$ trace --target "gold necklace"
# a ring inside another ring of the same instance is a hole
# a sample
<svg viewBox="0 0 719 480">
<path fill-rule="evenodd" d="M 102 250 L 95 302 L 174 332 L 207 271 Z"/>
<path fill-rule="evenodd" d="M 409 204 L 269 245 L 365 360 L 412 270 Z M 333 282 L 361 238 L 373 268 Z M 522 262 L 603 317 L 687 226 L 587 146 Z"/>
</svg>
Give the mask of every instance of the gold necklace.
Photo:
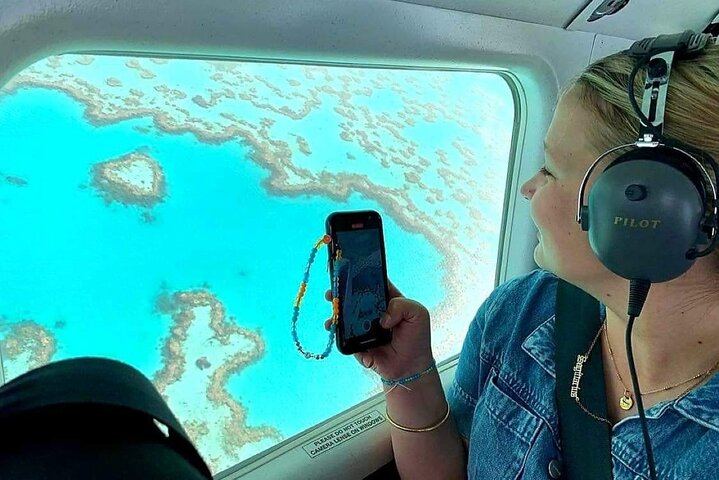
<svg viewBox="0 0 719 480">
<path fill-rule="evenodd" d="M 573 369 L 573 376 L 570 389 L 570 397 L 574 398 L 579 407 L 586 413 L 595 419 L 608 424 L 612 428 L 612 423 L 607 419 L 594 414 L 584 407 L 579 398 L 579 394 L 581 378 L 584 375 L 582 371 L 585 363 L 586 363 L 593 348 L 602 330 L 601 326 L 593 341 L 585 355 L 577 354 L 577 360 Z"/>
<path fill-rule="evenodd" d="M 579 392 L 585 363 L 589 360 L 589 356 L 592 352 L 602 330 L 606 331 L 607 320 L 605 319 L 594 337 L 587 353 L 583 355 L 577 355 L 577 362 L 574 364 L 572 380 L 572 384 L 569 391 L 569 396 L 574 399 L 579 407 L 588 415 L 596 420 L 606 423 L 610 428 L 613 427 L 613 423 L 607 419 L 594 414 L 585 407 L 579 399 Z M 687 383 L 696 378 L 704 378 L 719 367 L 719 360 L 715 365 L 707 371 L 696 376 L 675 386 L 682 385 Z M 684 397 L 695 385 L 690 385 L 678 398 Z M 675 387 L 670 386 L 658 391 L 668 390 Z M 656 392 L 647 392 L 645 395 Z M 617 375 L 620 373 L 617 369 Z M 623 379 L 619 377 L 620 382 Z M 614 361 L 614 356 L 611 360 Z M 616 363 L 613 365 L 616 367 Z"/>
<path fill-rule="evenodd" d="M 615 360 L 613 354 L 607 331 L 607 323 L 606 319 L 603 323 L 603 328 L 611 358 L 614 366 L 615 372 L 621 383 L 624 389 L 624 393 L 619 400 L 619 405 L 621 409 L 627 411 L 631 409 L 634 404 L 634 400 L 632 396 L 632 392 L 628 389 L 620 374 Z M 719 366 L 719 360 L 713 367 L 702 373 L 700 373 L 682 382 L 662 388 L 650 391 L 640 392 L 642 396 L 648 395 L 665 391 L 672 389 L 708 375 Z"/>
</svg>

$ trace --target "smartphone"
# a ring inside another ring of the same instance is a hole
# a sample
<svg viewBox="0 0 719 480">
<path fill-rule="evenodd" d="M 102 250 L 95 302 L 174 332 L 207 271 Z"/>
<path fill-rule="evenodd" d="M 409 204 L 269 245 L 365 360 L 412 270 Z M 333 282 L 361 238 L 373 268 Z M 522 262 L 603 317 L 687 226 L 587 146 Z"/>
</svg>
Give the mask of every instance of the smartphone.
<svg viewBox="0 0 719 480">
<path fill-rule="evenodd" d="M 380 327 L 380 319 L 386 311 L 389 298 L 382 220 L 378 212 L 372 211 L 352 211 L 348 212 L 335 212 L 329 215 L 326 221 L 326 233 L 330 235 L 332 240 L 328 249 L 329 259 L 330 283 L 336 271 L 339 276 L 339 312 L 336 338 L 338 350 L 344 354 L 352 354 L 390 343 L 392 338 L 391 331 Z M 341 258 L 336 261 L 337 250 L 341 251 Z"/>
</svg>

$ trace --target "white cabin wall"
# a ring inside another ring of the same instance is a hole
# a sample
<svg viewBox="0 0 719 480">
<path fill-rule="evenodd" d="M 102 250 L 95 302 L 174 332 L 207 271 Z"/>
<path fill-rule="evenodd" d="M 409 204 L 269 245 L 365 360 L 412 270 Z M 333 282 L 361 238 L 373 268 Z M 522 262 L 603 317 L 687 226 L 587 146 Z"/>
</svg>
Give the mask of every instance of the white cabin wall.
<svg viewBox="0 0 719 480">
<path fill-rule="evenodd" d="M 170 1 L 114 0 L 1 0 L 0 20 L 0 83 L 35 61 L 53 54 L 84 51 L 130 52 L 134 53 L 279 59 L 299 59 L 342 63 L 349 59 L 360 63 L 438 66 L 476 66 L 479 61 L 485 64 L 534 66 L 537 58 L 545 61 L 544 74 L 555 75 L 560 83 L 579 64 L 584 63 L 594 34 L 568 32 L 559 28 L 385 0 L 278 0 L 200 3 L 187 0 Z M 560 47 L 571 45 L 567 50 Z"/>
<path fill-rule="evenodd" d="M 595 41 L 590 58 L 590 64 L 606 56 L 628 48 L 632 45 L 633 40 L 603 35 L 597 35 Z"/>
<path fill-rule="evenodd" d="M 535 0 L 530 2 L 526 0 L 503 0 L 499 1 L 493 0 L 393 0 L 422 5 L 432 6 L 482 15 L 522 21 L 532 23 L 560 27 L 564 27 L 573 19 L 584 10 L 591 0 L 563 0 L 559 3 L 555 0 Z"/>
<path fill-rule="evenodd" d="M 619 37 L 624 37 L 636 40 L 659 35 L 677 33 L 689 29 L 700 32 L 708 25 L 714 16 L 718 14 L 719 6 L 716 0 L 682 0 L 678 1 L 632 0 L 617 13 L 593 22 L 586 21 L 600 4 L 605 0 L 593 0 L 567 27 L 568 30 L 578 30 Z"/>
</svg>

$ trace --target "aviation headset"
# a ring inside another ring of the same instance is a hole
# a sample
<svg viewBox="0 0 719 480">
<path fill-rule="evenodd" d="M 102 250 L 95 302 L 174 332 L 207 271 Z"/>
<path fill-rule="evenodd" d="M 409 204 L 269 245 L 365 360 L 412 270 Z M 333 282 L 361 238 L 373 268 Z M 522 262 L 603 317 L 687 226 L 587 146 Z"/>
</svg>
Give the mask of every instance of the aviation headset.
<svg viewBox="0 0 719 480">
<path fill-rule="evenodd" d="M 636 42 L 627 53 L 638 60 L 629 80 L 630 98 L 641 120 L 638 142 L 613 148 L 601 155 L 587 171 L 579 191 L 577 222 L 588 232 L 591 247 L 600 260 L 614 273 L 629 280 L 642 279 L 654 283 L 664 282 L 678 277 L 688 270 L 696 259 L 711 252 L 717 242 L 717 191 L 705 167 L 696 157 L 703 157 L 717 173 L 717 165 L 710 155 L 663 135 L 664 113 L 673 56 L 687 57 L 700 52 L 711 37 L 707 34 L 697 34 L 687 31 L 681 34 L 665 35 Z M 588 206 L 583 204 L 585 187 L 590 175 L 599 162 L 610 154 L 628 148 L 632 148 L 613 161 L 597 179 L 591 190 Z M 641 113 L 637 107 L 633 92 L 634 77 L 648 59 L 649 63 Z M 699 251 L 699 245 L 707 245 L 706 249 Z"/>
<path fill-rule="evenodd" d="M 631 333 L 635 317 L 639 316 L 651 284 L 675 279 L 691 268 L 697 258 L 710 254 L 716 246 L 718 229 L 718 208 L 717 189 L 705 165 L 713 170 L 715 179 L 719 179 L 719 167 L 708 153 L 664 135 L 663 130 L 667 92 L 673 59 L 696 57 L 708 43 L 716 43 L 716 38 L 688 30 L 682 33 L 648 38 L 636 42 L 625 52 L 636 62 L 628 83 L 628 95 L 640 122 L 638 142 L 613 147 L 595 160 L 584 176 L 579 191 L 576 220 L 588 234 L 589 243 L 596 256 L 609 270 L 630 281 L 630 288 L 626 345 L 634 392 L 640 392 L 631 347 Z M 656 479 L 654 461 L 641 396 L 637 393 L 636 398 L 640 417 L 651 478 Z M 602 159 L 627 149 L 607 166 L 592 186 L 587 205 L 583 204 L 585 189 L 591 173 Z M 640 68 L 646 64 L 647 71 L 641 111 L 634 96 L 634 80 Z"/>
</svg>

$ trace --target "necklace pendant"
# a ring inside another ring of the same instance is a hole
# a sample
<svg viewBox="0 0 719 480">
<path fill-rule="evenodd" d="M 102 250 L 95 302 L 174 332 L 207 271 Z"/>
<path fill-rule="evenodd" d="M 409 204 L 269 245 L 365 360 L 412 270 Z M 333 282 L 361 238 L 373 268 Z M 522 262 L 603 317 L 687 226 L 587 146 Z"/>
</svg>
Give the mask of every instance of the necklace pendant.
<svg viewBox="0 0 719 480">
<path fill-rule="evenodd" d="M 625 394 L 620 398 L 619 402 L 620 408 L 624 410 L 625 411 L 627 411 L 631 409 L 634 403 L 632 398 L 629 392 L 625 392 Z"/>
</svg>

